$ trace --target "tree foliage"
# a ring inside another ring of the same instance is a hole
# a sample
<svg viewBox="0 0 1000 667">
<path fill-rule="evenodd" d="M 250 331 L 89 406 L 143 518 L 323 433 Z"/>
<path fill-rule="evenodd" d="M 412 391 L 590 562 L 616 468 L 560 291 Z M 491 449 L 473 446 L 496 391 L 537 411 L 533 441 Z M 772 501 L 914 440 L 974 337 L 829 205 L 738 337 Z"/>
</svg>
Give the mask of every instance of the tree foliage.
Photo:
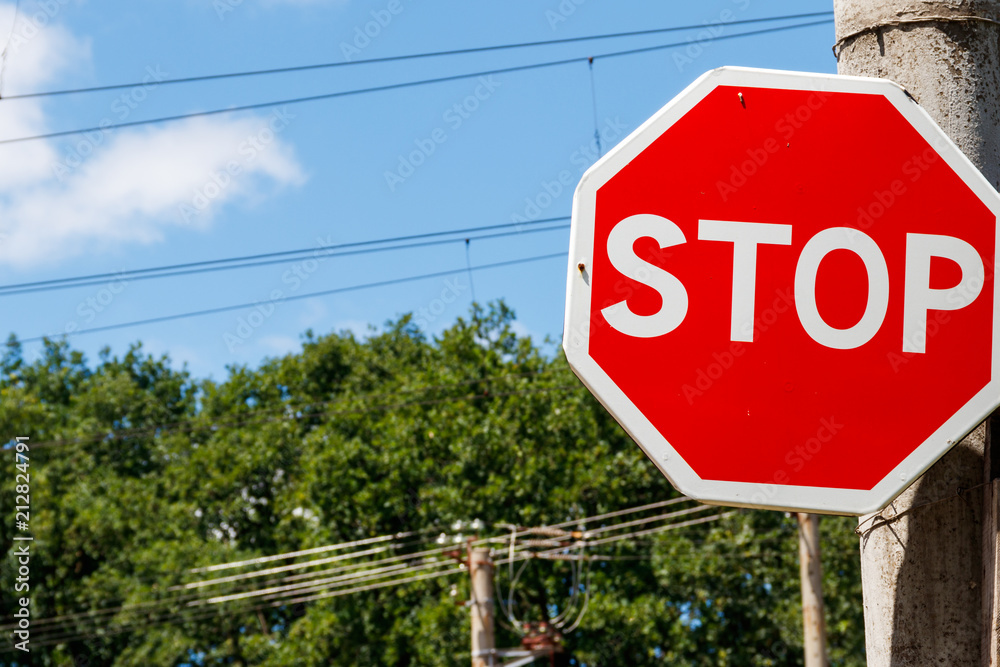
<svg viewBox="0 0 1000 667">
<path fill-rule="evenodd" d="M 512 332 L 513 313 L 501 303 L 473 312 L 431 341 L 406 316 L 362 340 L 349 333 L 304 336 L 302 352 L 264 362 L 259 368 L 233 367 L 224 382 L 201 381 L 134 346 L 120 358 L 105 352 L 93 366 L 64 342 L 48 342 L 38 360 L 27 363 L 13 340 L 0 364 L 0 432 L 31 437 L 32 653 L 0 652 L 1 664 L 150 666 L 155 665 L 338 665 L 391 666 L 468 664 L 469 626 L 465 576 L 435 579 L 304 603 L 252 610 L 229 604 L 189 608 L 173 587 L 191 579 L 190 568 L 402 532 L 449 533 L 456 522 L 483 521 L 486 535 L 503 535 L 497 524 L 545 525 L 675 497 L 677 493 L 570 372 L 562 356 L 546 356 L 533 341 Z M 801 625 L 795 519 L 780 513 L 747 510 L 720 521 L 609 545 L 598 552 L 614 558 L 591 568 L 589 608 L 579 628 L 566 637 L 566 663 L 592 665 L 801 665 Z M 836 665 L 864 665 L 859 565 L 852 520 L 825 517 L 822 524 L 830 656 Z M 564 608 L 571 584 L 569 564 L 538 561 L 527 564 L 515 593 L 518 617 L 537 621 Z M 4 553 L 0 597 L 4 610 L 14 609 L 13 524 L 3 521 L 0 530 Z M 83 610 L 95 613 L 47 626 L 42 620 Z M 14 507 L 13 483 L 0 490 L 4 508 Z M 500 628 L 499 645 L 516 646 L 517 635 Z M 498 582 L 506 592 L 510 573 L 500 567 Z"/>
</svg>

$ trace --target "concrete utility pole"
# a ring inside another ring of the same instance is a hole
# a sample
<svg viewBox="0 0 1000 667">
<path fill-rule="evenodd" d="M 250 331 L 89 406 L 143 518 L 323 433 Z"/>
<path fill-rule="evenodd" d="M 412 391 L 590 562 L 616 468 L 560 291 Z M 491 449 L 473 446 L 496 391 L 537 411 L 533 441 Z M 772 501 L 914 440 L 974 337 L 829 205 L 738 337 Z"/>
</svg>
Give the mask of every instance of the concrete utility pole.
<svg viewBox="0 0 1000 667">
<path fill-rule="evenodd" d="M 798 513 L 799 536 L 800 576 L 801 582 L 804 634 L 805 667 L 827 667 L 826 636 L 822 587 L 822 569 L 820 555 L 819 518 L 816 514 Z"/>
<path fill-rule="evenodd" d="M 472 598 L 470 606 L 471 614 L 471 637 L 472 667 L 494 667 L 498 664 L 495 654 L 493 584 L 494 568 L 488 548 L 469 549 L 469 568 L 471 579 Z"/>
<path fill-rule="evenodd" d="M 983 491 L 982 484 L 995 478 L 985 456 L 989 441 L 983 425 L 952 450 L 878 516 L 862 517 L 860 526 L 867 654 L 870 667 L 922 665 L 997 665 L 994 614 L 996 534 L 996 514 L 984 525 L 984 505 L 991 512 L 992 486 Z M 839 73 L 887 78 L 904 86 L 996 188 L 1000 182 L 1000 0 L 834 0 Z M 870 159 L 879 146 L 860 147 L 849 159 Z"/>
</svg>

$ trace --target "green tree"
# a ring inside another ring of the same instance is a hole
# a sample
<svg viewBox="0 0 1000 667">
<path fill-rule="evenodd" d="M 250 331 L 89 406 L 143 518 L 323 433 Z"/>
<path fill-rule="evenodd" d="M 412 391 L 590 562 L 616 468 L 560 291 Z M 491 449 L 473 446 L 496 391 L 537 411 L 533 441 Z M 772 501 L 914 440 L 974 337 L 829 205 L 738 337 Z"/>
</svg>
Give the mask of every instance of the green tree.
<svg viewBox="0 0 1000 667">
<path fill-rule="evenodd" d="M 478 518 L 485 536 L 503 536 L 498 524 L 549 525 L 675 497 L 676 492 L 572 374 L 561 355 L 545 355 L 534 341 L 514 334 L 512 311 L 502 303 L 476 309 L 430 340 L 406 316 L 361 340 L 349 333 L 304 334 L 302 351 L 252 367 L 232 367 L 224 382 L 199 381 L 135 346 L 120 358 L 104 352 L 93 366 L 65 343 L 48 342 L 37 360 L 27 362 L 13 339 L 0 363 L 0 422 L 7 437 L 31 436 L 33 664 L 66 666 L 233 665 L 338 665 L 391 666 L 468 664 L 469 627 L 465 576 L 433 579 L 313 601 L 252 609 L 240 602 L 189 607 L 200 592 L 175 588 L 192 580 L 192 568 L 414 530 L 431 537 Z M 712 523 L 607 545 L 576 591 L 589 591 L 588 609 L 579 627 L 565 637 L 566 663 L 593 665 L 801 665 L 801 631 L 795 522 L 779 512 L 744 511 Z M 822 523 L 831 658 L 836 665 L 864 665 L 863 634 L 857 543 L 851 519 L 825 518 Z M 571 563 L 539 561 L 526 565 L 511 599 L 519 620 L 541 620 L 566 608 L 574 581 Z M 0 528 L 5 557 L 0 575 L 0 603 L 12 610 L 15 568 L 12 527 L 5 521 Z M 220 585 L 219 591 L 250 590 L 265 580 Z M 29 664 L 21 654 L 0 652 L 1 664 Z M 499 645 L 516 646 L 517 633 L 499 628 Z M 0 490 L 5 509 L 15 504 L 12 484 Z M 47 625 L 43 620 L 90 609 L 91 613 Z M 510 573 L 501 567 L 497 584 L 508 592 Z"/>
</svg>

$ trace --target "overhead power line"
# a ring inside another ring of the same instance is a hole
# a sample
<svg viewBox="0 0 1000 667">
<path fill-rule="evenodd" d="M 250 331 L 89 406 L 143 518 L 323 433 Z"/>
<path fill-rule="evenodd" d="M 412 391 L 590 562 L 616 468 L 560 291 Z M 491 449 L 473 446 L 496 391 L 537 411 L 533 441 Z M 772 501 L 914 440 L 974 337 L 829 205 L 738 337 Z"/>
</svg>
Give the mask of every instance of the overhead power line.
<svg viewBox="0 0 1000 667">
<path fill-rule="evenodd" d="M 199 601 L 187 601 L 186 606 L 214 605 L 253 598 L 274 603 L 263 605 L 251 601 L 249 607 L 227 606 L 220 612 L 228 615 L 251 612 L 266 607 L 282 607 L 323 598 L 335 597 L 458 573 L 462 569 L 450 569 L 444 572 L 415 576 L 398 576 L 449 565 L 449 561 L 436 561 L 421 565 L 405 567 L 394 566 L 361 571 L 355 578 L 336 577 L 326 581 L 318 580 L 287 586 L 271 586 L 272 582 L 265 582 L 266 588 L 255 589 L 236 594 L 219 595 Z M 188 622 L 217 615 L 213 613 L 194 615 L 180 611 L 166 611 L 157 618 L 147 611 L 143 621 L 121 623 L 118 628 L 123 631 L 134 630 L 140 627 L 180 621 Z M 713 521 L 730 516 L 736 512 L 727 512 L 693 521 L 671 523 L 648 530 L 614 536 L 598 542 L 607 543 Z M 82 634 L 78 626 L 71 630 L 68 623 L 59 628 L 45 628 L 50 633 L 39 638 L 44 641 L 52 642 L 67 641 L 72 637 L 82 638 L 94 635 Z M 530 559 L 532 554 L 518 553 L 517 560 Z M 98 630 L 105 635 L 110 628 L 102 625 Z M 545 556 L 556 557 L 553 553 L 541 553 L 533 557 Z M 598 543 L 591 542 L 585 545 L 573 545 L 589 547 Z M 380 560 L 366 565 L 379 565 Z M 86 619 L 97 622 L 101 619 Z M 370 583 L 373 579 L 382 581 Z M 301 596 L 293 599 L 287 599 L 293 596 Z"/>
<path fill-rule="evenodd" d="M 191 573 L 206 573 L 238 566 L 246 566 L 354 547 L 362 547 L 433 531 L 424 529 L 328 545 L 311 549 L 283 553 L 251 559 L 195 568 L 187 571 Z M 454 544 L 433 549 L 382 557 L 375 560 L 366 560 L 302 574 L 285 575 L 262 583 L 266 586 L 366 568 L 377 568 L 391 564 L 406 565 L 406 561 L 438 555 L 454 549 Z M 598 515 L 582 517 L 561 523 L 525 529 L 515 535 L 472 541 L 472 546 L 501 541 L 511 541 L 512 546 L 518 535 L 525 535 L 541 531 L 548 531 L 571 525 L 581 525 L 693 501 L 686 496 L 664 501 L 626 508 Z M 173 602 L 185 602 L 197 596 L 196 594 L 184 594 L 176 597 L 105 608 L 36 619 L 33 623 L 36 627 L 74 620 L 93 620 L 128 609 L 135 609 L 167 605 Z M 260 570 L 241 574 L 237 579 L 200 581 L 174 587 L 178 590 L 188 590 L 218 583 L 232 583 L 256 577 Z M 631 520 L 602 527 L 603 531 L 635 526 Z M 357 549 L 350 554 L 357 557 L 371 554 L 368 549 Z M 303 564 L 319 565 L 325 563 L 324 559 L 314 559 Z M 0 625 L 0 630 L 11 629 L 14 625 Z M 649 518 L 661 520 L 671 515 Z M 526 548 L 523 543 L 515 552 Z M 413 544 L 419 544 L 427 540 L 421 540 Z M 373 570 L 369 569 L 360 574 L 368 573 Z M 708 508 L 704 504 L 698 508 Z"/>
<path fill-rule="evenodd" d="M 251 559 L 195 568 L 187 571 L 191 573 L 203 573 L 248 566 L 355 547 L 388 542 L 429 532 L 429 530 L 413 531 L 380 536 L 297 551 L 283 553 Z M 583 517 L 565 522 L 516 532 L 513 537 L 528 535 L 533 532 L 558 529 L 562 527 L 589 523 L 692 501 L 689 497 L 680 497 L 672 499 L 588 517 Z M 647 517 L 587 530 L 584 535 L 590 536 L 616 529 L 625 528 L 684 515 L 709 509 L 709 505 L 699 505 L 694 508 Z M 398 557 L 389 557 L 386 561 L 394 561 L 400 558 L 412 558 L 435 554 L 453 548 L 449 546 Z M 197 582 L 183 585 L 177 588 L 196 588 L 234 580 L 224 578 Z M 486 540 L 472 540 L 472 546 L 493 542 L 510 540 L 513 536 L 505 536 Z M 255 578 L 266 570 L 236 575 L 240 578 Z M 321 559 L 307 562 L 319 564 L 326 562 Z M 362 552 L 351 552 L 357 554 Z"/>
<path fill-rule="evenodd" d="M 411 537 L 419 533 L 410 531 L 334 544 L 308 549 L 255 558 L 246 560 L 229 562 L 216 565 L 194 568 L 187 571 L 191 573 L 204 573 L 249 566 L 264 563 L 295 558 L 303 556 L 316 554 L 390 541 Z"/>
<path fill-rule="evenodd" d="M 698 505 L 694 507 L 642 518 L 602 527 L 585 531 L 582 539 L 589 542 L 593 536 L 603 534 L 613 530 L 628 528 L 664 520 L 701 512 L 712 508 L 712 506 L 706 505 Z"/>
<path fill-rule="evenodd" d="M 391 84 L 351 90 L 248 104 L 141 120 L 137 120 L 5 139 L 0 140 L 0 144 L 9 144 L 95 132 L 105 133 L 112 130 L 145 125 L 166 123 L 189 119 L 290 105 L 400 89 L 499 74 L 553 67 L 597 59 L 627 56 L 690 45 L 690 40 L 653 46 L 608 52 L 591 56 L 575 57 L 543 62 Z M 832 23 L 833 18 L 738 33 L 709 36 L 697 43 L 720 41 L 786 31 Z"/>
<path fill-rule="evenodd" d="M 454 568 L 456 564 L 450 560 L 441 560 L 423 564 L 400 566 L 390 566 L 363 571 L 361 576 L 343 575 L 251 590 L 217 595 L 188 602 L 185 607 L 200 607 L 225 603 L 243 599 L 256 598 L 272 599 L 289 595 L 296 595 L 323 590 L 330 590 L 340 586 L 394 577 L 402 571 L 407 573 L 438 569 L 443 567 Z"/>
<path fill-rule="evenodd" d="M 526 234 L 567 229 L 568 224 L 554 225 L 550 223 L 568 220 L 569 215 L 524 222 L 515 222 L 347 243 L 320 247 L 316 246 L 290 250 L 152 267 L 5 285 L 0 285 L 0 296 L 49 291 L 102 284 L 108 281 L 130 281 L 189 275 L 270 265 L 314 258 L 340 257 L 463 242 L 467 240 L 488 240 Z M 482 233 L 492 230 L 512 229 L 513 231 L 499 231 L 487 234 Z"/>
<path fill-rule="evenodd" d="M 577 546 L 585 548 L 631 539 L 638 537 L 656 534 L 690 526 L 708 523 L 735 515 L 739 511 L 733 510 L 706 517 L 667 524 L 654 528 L 622 534 L 596 540 L 583 541 L 578 544 L 571 544 L 529 554 L 521 553 L 513 556 L 513 561 L 535 558 L 543 558 L 555 555 L 566 549 Z M 512 562 L 510 558 L 495 560 L 494 565 L 506 564 Z"/>
<path fill-rule="evenodd" d="M 140 623 L 124 624 L 116 628 L 99 628 L 97 632 L 82 634 L 72 631 L 64 636 L 48 637 L 42 636 L 37 643 L 32 639 L 33 645 L 44 646 L 132 631 L 138 628 L 168 624 L 172 622 L 193 621 L 217 617 L 221 614 L 229 615 L 249 613 L 259 610 L 290 606 L 321 599 L 337 597 L 375 590 L 463 573 L 463 569 L 455 567 L 446 571 L 401 578 L 345 589 L 336 589 L 316 594 L 296 598 L 254 603 L 247 606 L 230 609 L 215 609 L 199 614 L 178 613 L 159 618 L 152 618 Z M 0 648 L 0 652 L 13 650 L 12 645 L 9 649 Z"/>
<path fill-rule="evenodd" d="M 252 572 L 221 577 L 176 586 L 169 590 L 185 590 L 217 585 L 284 572 L 299 570 L 310 567 L 353 559 L 359 556 L 364 556 L 388 552 L 395 546 L 393 544 L 369 548 L 361 551 L 348 553 L 279 566 L 272 567 Z"/>
<path fill-rule="evenodd" d="M 710 28 L 720 25 L 732 26 L 802 19 L 833 15 L 833 11 L 823 11 L 727 21 L 711 24 L 697 24 L 547 40 L 455 49 L 375 58 L 352 61 L 341 61 L 193 76 L 156 81 L 155 85 L 159 86 L 237 78 L 298 72 L 439 57 L 582 42 L 607 39 L 641 36 Z M 134 81 L 134 82 L 8 95 L 1 97 L 6 100 L 45 97 L 117 90 L 149 85 L 150 81 Z"/>
<path fill-rule="evenodd" d="M 591 547 L 648 535 L 656 534 L 685 527 L 707 523 L 717 520 L 723 519 L 738 514 L 738 510 L 733 510 L 702 518 L 689 520 L 670 524 L 666 526 L 643 530 L 609 537 L 597 540 L 588 541 L 586 546 Z"/>
<path fill-rule="evenodd" d="M 33 621 L 33 627 L 51 631 L 47 626 L 60 625 L 64 627 L 75 621 L 81 622 L 88 621 L 97 623 L 123 611 L 149 610 L 153 612 L 160 608 L 199 600 L 198 592 L 186 592 L 184 593 L 148 601 L 65 614 L 53 617 L 40 618 Z M 388 567 L 382 568 L 376 567 L 390 563 L 396 563 L 393 568 L 404 569 L 410 566 L 405 562 L 419 557 L 426 558 L 423 554 L 432 553 L 442 553 L 453 547 L 443 547 L 429 552 L 397 555 L 376 560 L 366 560 L 303 574 L 289 575 L 263 582 L 249 582 L 255 585 L 261 584 L 267 586 L 288 581 L 299 581 L 309 578 L 318 578 L 329 574 L 363 570 L 352 574 L 347 574 L 342 578 L 348 580 L 345 585 L 352 583 L 351 579 L 364 577 L 376 571 L 390 571 Z M 354 557 L 369 555 L 368 550 L 353 552 Z M 16 628 L 16 624 L 0 626 L 0 630 Z M 305 564 L 323 564 L 317 561 L 310 561 Z M 240 585 L 242 581 L 236 581 L 234 585 Z M 170 590 L 182 590 L 178 586 Z"/>
<path fill-rule="evenodd" d="M 134 605 L 40 619 L 35 622 L 46 634 L 40 640 L 64 640 L 80 631 L 70 629 L 74 620 L 102 623 L 107 621 L 107 614 L 127 610 L 146 609 L 144 621 L 139 623 L 125 622 L 120 625 L 132 628 L 176 620 L 191 620 L 198 618 L 179 611 L 165 611 L 157 618 L 149 605 L 162 607 L 182 602 L 186 607 L 198 607 L 254 598 L 265 600 L 283 600 L 285 604 L 308 601 L 302 598 L 287 600 L 290 596 L 299 596 L 310 593 L 321 593 L 320 597 L 332 597 L 420 580 L 425 578 L 408 576 L 416 572 L 436 569 L 451 564 L 447 559 L 408 565 L 407 560 L 426 559 L 429 555 L 438 557 L 453 547 L 446 546 L 438 549 L 369 561 L 360 562 L 353 566 L 314 572 L 310 581 L 301 581 L 306 575 L 298 575 L 260 583 L 262 587 L 231 593 L 215 593 L 206 598 L 194 599 L 187 595 Z M 716 520 L 734 513 L 730 512 L 698 520 L 665 524 L 649 530 L 617 536 L 598 541 L 605 544 L 639 534 L 648 534 Z M 591 541 L 586 543 L 578 543 L 540 553 L 528 551 L 523 545 L 517 550 L 515 560 L 524 560 L 536 557 L 552 556 L 554 552 L 570 547 L 583 549 L 598 542 Z M 665 504 L 657 503 L 650 505 L 624 509 L 609 514 L 617 516 L 646 510 Z M 334 577 L 318 578 L 328 572 L 354 568 L 367 568 L 351 574 Z M 637 525 L 632 520 L 604 527 L 602 531 L 619 530 Z M 680 516 L 689 510 L 656 517 L 648 517 L 645 522 Z M 592 522 L 607 514 L 594 517 L 583 517 L 575 521 Z M 229 608 L 226 613 L 244 613 L 247 608 Z M 692 500 L 686 497 L 665 501 L 671 504 Z M 317 559 L 299 565 L 319 564 L 326 559 Z M 273 585 L 300 579 L 300 584 Z M 356 556 L 367 555 L 367 550 L 355 552 Z M 696 510 L 709 509 L 709 506 L 697 506 Z M 53 622 L 58 622 L 60 626 L 52 627 Z M 384 566 L 392 561 L 398 564 Z M 102 632 L 109 628 L 101 626 Z M 449 570 L 453 573 L 462 570 Z"/>
<path fill-rule="evenodd" d="M 369 589 L 367 585 L 346 591 L 341 587 L 346 584 L 342 581 L 336 588 L 330 589 L 324 584 L 308 587 L 273 592 L 266 589 L 245 592 L 240 598 L 250 597 L 256 593 L 261 593 L 265 599 L 276 599 L 280 601 L 267 606 L 281 606 L 285 604 L 295 604 Z M 734 515 L 738 511 L 729 511 L 703 518 L 667 524 L 653 528 L 582 543 L 579 547 L 588 548 L 600 544 L 609 544 L 615 542 L 711 522 Z M 528 560 L 545 554 L 550 556 L 575 545 L 568 545 L 540 553 L 521 551 L 515 556 L 515 560 Z M 218 604 L 222 602 L 238 599 L 227 596 L 220 596 L 201 603 L 189 601 L 188 606 L 199 606 L 203 604 Z M 438 567 L 448 564 L 444 561 L 411 568 L 408 572 Z M 288 599 L 287 597 L 311 592 L 314 590 L 323 591 L 315 595 Z M 419 579 L 413 576 L 397 581 L 402 582 Z M 379 587 L 392 583 L 392 581 L 373 585 Z M 499 560 L 494 563 L 498 565 L 507 561 Z"/>
<path fill-rule="evenodd" d="M 486 270 L 564 257 L 566 252 L 550 254 L 479 265 L 469 268 L 463 267 L 451 270 L 428 273 L 369 283 L 300 294 L 284 295 L 277 301 L 281 303 L 322 296 L 326 296 L 366 289 L 383 287 L 428 279 L 445 277 L 468 271 Z M 113 324 L 66 333 L 34 336 L 20 340 L 19 343 L 31 343 L 66 336 L 75 336 L 195 317 L 261 306 L 260 300 L 225 306 Z"/>
</svg>

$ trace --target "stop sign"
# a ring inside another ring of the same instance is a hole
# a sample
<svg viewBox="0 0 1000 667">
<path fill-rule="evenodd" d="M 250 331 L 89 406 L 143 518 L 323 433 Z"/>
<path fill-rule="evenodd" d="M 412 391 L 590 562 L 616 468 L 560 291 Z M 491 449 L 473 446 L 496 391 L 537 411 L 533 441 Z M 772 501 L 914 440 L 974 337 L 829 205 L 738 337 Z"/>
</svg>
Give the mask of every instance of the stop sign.
<svg viewBox="0 0 1000 667">
<path fill-rule="evenodd" d="M 587 172 L 574 199 L 564 345 L 570 366 L 681 492 L 706 502 L 860 515 L 883 507 L 1000 404 L 997 361 L 997 296 L 993 279 L 1000 195 L 901 86 L 885 80 L 722 67 L 701 77 Z"/>
</svg>

